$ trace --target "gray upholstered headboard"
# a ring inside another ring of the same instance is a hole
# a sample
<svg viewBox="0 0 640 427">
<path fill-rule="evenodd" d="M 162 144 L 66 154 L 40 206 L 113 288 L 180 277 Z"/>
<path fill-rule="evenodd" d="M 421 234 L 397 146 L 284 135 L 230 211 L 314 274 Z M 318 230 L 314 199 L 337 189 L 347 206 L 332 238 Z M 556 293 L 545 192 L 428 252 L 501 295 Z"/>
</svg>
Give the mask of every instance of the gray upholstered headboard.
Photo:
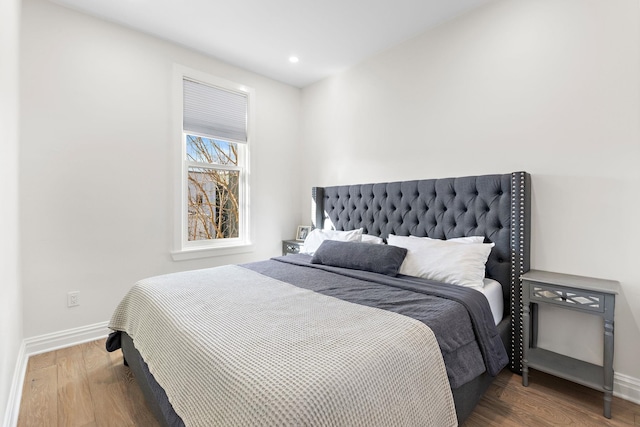
<svg viewBox="0 0 640 427">
<path fill-rule="evenodd" d="M 521 304 L 522 298 L 519 276 L 529 270 L 530 200 L 530 175 L 525 172 L 516 172 L 509 174 L 419 180 L 400 182 L 324 187 L 313 187 L 312 194 L 315 205 L 313 227 L 346 230 L 363 228 L 364 233 L 386 238 L 389 234 L 402 235 L 411 235 L 444 239 L 463 236 L 484 235 L 486 241 L 496 243 L 486 264 L 486 275 L 502 283 L 505 297 L 505 315 L 511 314 L 511 368 L 519 371 L 521 358 Z"/>
</svg>

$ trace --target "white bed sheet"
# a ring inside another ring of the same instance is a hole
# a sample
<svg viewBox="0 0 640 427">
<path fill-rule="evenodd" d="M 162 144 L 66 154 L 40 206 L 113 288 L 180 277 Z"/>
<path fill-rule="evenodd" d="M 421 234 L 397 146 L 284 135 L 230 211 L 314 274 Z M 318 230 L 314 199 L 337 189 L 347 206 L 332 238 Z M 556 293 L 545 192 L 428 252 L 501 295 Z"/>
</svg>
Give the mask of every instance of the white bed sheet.
<svg viewBox="0 0 640 427">
<path fill-rule="evenodd" d="M 484 287 L 481 289 L 473 288 L 484 294 L 488 301 L 493 315 L 494 321 L 496 325 L 502 320 L 503 316 L 504 308 L 503 291 L 500 283 L 492 279 L 484 278 Z"/>
</svg>

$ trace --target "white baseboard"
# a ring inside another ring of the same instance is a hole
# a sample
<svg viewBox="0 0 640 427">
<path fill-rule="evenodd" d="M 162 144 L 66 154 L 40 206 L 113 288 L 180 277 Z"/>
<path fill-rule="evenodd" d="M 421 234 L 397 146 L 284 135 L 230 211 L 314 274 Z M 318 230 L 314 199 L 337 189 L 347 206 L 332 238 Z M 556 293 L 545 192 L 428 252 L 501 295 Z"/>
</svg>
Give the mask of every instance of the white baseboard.
<svg viewBox="0 0 640 427">
<path fill-rule="evenodd" d="M 4 427 L 13 427 L 17 425 L 21 398 L 22 394 L 23 384 L 26 371 L 28 357 L 26 354 L 24 340 L 21 345 L 17 356 L 16 363 L 11 386 L 4 419 L 3 424 Z"/>
<path fill-rule="evenodd" d="M 620 374 L 616 372 L 614 375 L 614 396 L 620 397 L 622 399 L 627 400 L 640 405 L 640 380 L 626 375 Z"/>
<path fill-rule="evenodd" d="M 29 338 L 24 340 L 25 345 L 26 355 L 30 356 L 71 346 L 103 338 L 108 335 L 109 331 L 107 327 L 108 323 L 107 321 L 90 325 L 47 334 Z"/>
<path fill-rule="evenodd" d="M 15 370 L 3 425 L 5 427 L 14 427 L 17 425 L 24 381 L 28 360 L 30 356 L 71 346 L 103 338 L 107 336 L 109 332 L 107 325 L 107 321 L 90 325 L 24 339 L 22 343 L 17 357 Z"/>
</svg>

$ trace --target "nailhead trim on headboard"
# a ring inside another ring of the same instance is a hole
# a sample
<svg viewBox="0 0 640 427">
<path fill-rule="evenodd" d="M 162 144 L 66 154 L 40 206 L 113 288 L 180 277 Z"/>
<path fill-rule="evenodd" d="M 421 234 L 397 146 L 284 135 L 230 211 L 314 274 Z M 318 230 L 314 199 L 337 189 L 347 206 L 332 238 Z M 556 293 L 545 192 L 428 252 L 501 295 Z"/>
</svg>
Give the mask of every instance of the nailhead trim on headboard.
<svg viewBox="0 0 640 427">
<path fill-rule="evenodd" d="M 520 276 L 529 269 L 529 240 L 530 206 L 529 176 L 524 172 L 516 172 L 512 174 L 511 209 L 512 220 L 511 237 L 511 280 L 510 311 L 512 315 L 511 320 L 511 348 L 510 367 L 513 371 L 521 372 L 522 368 L 523 334 L 522 309 L 522 289 L 520 281 Z"/>
</svg>

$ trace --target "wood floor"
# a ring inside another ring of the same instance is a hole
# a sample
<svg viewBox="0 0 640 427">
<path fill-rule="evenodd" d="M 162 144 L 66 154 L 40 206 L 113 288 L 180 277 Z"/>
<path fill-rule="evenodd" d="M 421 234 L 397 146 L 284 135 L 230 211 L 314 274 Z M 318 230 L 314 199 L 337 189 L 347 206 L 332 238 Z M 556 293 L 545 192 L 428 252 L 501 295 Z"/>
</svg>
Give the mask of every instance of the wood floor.
<svg viewBox="0 0 640 427">
<path fill-rule="evenodd" d="M 128 368 L 123 366 L 121 352 L 108 353 L 105 349 L 104 340 L 100 340 L 31 357 L 27 368 L 20 411 L 18 426 L 57 426 L 64 427 L 97 426 L 135 426 L 154 427 L 159 426 L 146 406 L 141 392 Z M 640 426 L 640 406 L 614 397 L 612 408 L 613 419 L 608 420 L 602 416 L 602 393 L 535 371 L 530 373 L 530 387 L 524 388 L 521 384 L 521 377 L 505 369 L 496 379 L 471 416 L 463 427 L 495 426 Z"/>
</svg>

